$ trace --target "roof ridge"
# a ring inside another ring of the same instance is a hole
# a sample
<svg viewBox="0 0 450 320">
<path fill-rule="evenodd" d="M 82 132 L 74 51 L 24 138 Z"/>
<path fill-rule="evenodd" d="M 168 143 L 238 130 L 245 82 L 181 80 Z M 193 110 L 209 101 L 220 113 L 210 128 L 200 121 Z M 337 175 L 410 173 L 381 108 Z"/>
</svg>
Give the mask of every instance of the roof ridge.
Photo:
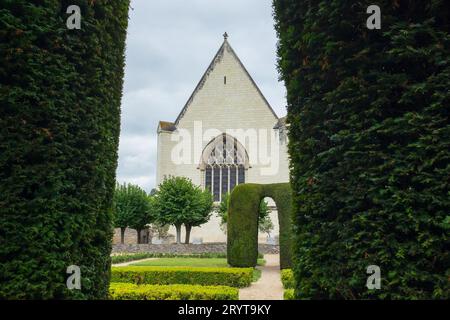
<svg viewBox="0 0 450 320">
<path fill-rule="evenodd" d="M 227 40 L 228 35 L 225 31 L 224 40 L 217 52 L 198 83 L 174 122 L 175 126 L 177 126 L 180 120 L 186 111 L 188 107 L 191 103 L 195 95 L 203 86 L 208 76 L 213 70 L 216 64 L 222 60 L 224 51 L 226 49 L 235 57 L 241 67 L 247 75 L 266 105 L 278 121 L 279 118 L 265 97 L 262 93 L 258 86 L 244 65 Z"/>
</svg>

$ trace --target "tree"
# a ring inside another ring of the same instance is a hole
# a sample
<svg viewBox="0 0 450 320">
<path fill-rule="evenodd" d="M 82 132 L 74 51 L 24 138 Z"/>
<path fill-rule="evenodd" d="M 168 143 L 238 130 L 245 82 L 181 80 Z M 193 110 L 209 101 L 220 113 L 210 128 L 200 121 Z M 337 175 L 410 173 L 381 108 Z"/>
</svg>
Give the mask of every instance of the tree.
<svg viewBox="0 0 450 320">
<path fill-rule="evenodd" d="M 137 243 L 141 243 L 141 231 L 146 229 L 147 225 L 154 221 L 155 215 L 152 210 L 153 208 L 151 204 L 152 198 L 145 193 L 139 186 L 124 183 L 124 184 L 116 186 L 114 197 L 115 217 L 114 221 L 116 227 L 121 228 L 121 243 L 124 244 L 124 235 L 126 227 L 131 227 L 137 231 Z"/>
<path fill-rule="evenodd" d="M 126 187 L 126 196 L 128 204 L 129 211 L 128 218 L 128 226 L 136 230 L 137 232 L 137 243 L 140 244 L 141 242 L 141 231 L 147 228 L 151 222 L 155 221 L 156 217 L 154 210 L 153 198 L 147 195 L 146 192 L 136 185 L 128 184 Z"/>
<path fill-rule="evenodd" d="M 450 102 L 450 8 L 447 1 L 381 0 L 376 3 L 381 9 L 381 30 L 369 30 L 366 26 L 368 1 L 328 1 L 274 0 L 276 28 L 279 39 L 278 54 L 280 75 L 287 88 L 291 182 L 293 190 L 293 216 L 295 235 L 294 271 L 297 297 L 323 299 L 446 299 L 450 298 L 449 279 L 450 245 L 447 218 L 450 211 L 450 199 L 448 191 L 450 136 L 449 106 Z M 382 271 L 381 290 L 366 290 L 368 265 L 378 265 Z"/>
<path fill-rule="evenodd" d="M 68 30 L 66 25 L 68 1 L 40 1 L 19 0 L 15 1 L 1 1 L 0 22 L 0 207 L 0 299 L 104 299 L 108 296 L 112 227 L 112 207 L 120 127 L 120 108 L 123 84 L 124 54 L 129 4 L 128 0 L 106 1 L 74 1 L 80 5 L 82 13 L 81 30 Z M 81 270 L 81 290 L 69 290 L 66 285 L 67 267 L 77 265 Z"/>
<path fill-rule="evenodd" d="M 192 209 L 192 210 L 184 223 L 186 230 L 185 243 L 189 244 L 192 227 L 196 227 L 201 225 L 209 221 L 211 214 L 213 210 L 213 198 L 211 192 L 207 190 L 202 191 L 200 188 L 196 187 L 196 194 L 194 200 L 195 204 Z"/>
<path fill-rule="evenodd" d="M 216 209 L 217 216 L 220 218 L 220 227 L 222 231 L 226 234 L 227 228 L 228 207 L 228 205 L 230 193 L 227 192 L 222 195 L 222 199 L 217 208 Z"/>
<path fill-rule="evenodd" d="M 174 177 L 172 176 L 167 178 L 159 185 L 159 189 L 155 196 L 155 205 L 158 218 L 157 219 L 160 224 L 168 224 L 176 226 L 177 236 L 177 244 L 181 243 L 181 228 L 184 223 L 190 228 L 205 222 L 202 222 L 209 217 L 205 213 L 208 206 L 208 200 L 205 194 L 202 193 L 199 187 L 194 185 L 189 178 L 181 177 Z"/>
<path fill-rule="evenodd" d="M 113 201 L 114 213 L 114 225 L 116 228 L 120 228 L 121 232 L 121 244 L 124 244 L 124 238 L 125 232 L 129 222 L 129 216 L 132 210 L 130 203 L 127 196 L 128 194 L 128 189 L 126 184 L 121 185 L 117 184 L 115 189 Z"/>
<path fill-rule="evenodd" d="M 268 206 L 267 202 L 263 198 L 260 203 L 258 219 L 258 227 L 259 231 L 268 234 L 270 237 L 270 232 L 273 230 L 274 226 L 271 220 L 269 215 L 271 211 Z M 226 233 L 227 227 L 228 212 L 229 206 L 229 202 L 230 194 L 226 193 L 222 195 L 222 200 L 216 210 L 217 215 L 220 219 L 220 226 L 222 231 Z"/>
<path fill-rule="evenodd" d="M 271 210 L 270 210 L 266 201 L 262 200 L 260 206 L 259 225 L 258 224 L 259 230 L 260 232 L 265 233 L 270 237 L 270 233 L 274 228 L 274 226 L 271 219 L 269 213 L 270 215 Z"/>
</svg>

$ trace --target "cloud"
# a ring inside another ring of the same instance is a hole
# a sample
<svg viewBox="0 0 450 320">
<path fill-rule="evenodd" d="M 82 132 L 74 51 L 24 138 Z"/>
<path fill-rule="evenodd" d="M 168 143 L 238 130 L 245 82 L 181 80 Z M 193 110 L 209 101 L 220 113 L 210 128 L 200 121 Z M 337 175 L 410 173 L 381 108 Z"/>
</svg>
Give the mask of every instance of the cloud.
<svg viewBox="0 0 450 320">
<path fill-rule="evenodd" d="M 280 117 L 285 115 L 285 90 L 283 84 L 278 82 L 278 74 L 276 68 L 276 36 L 273 26 L 271 0 L 230 0 L 226 1 L 192 0 L 151 1 L 132 0 L 127 40 L 124 94 L 122 101 L 121 138 L 119 150 L 119 164 L 117 175 L 120 182 L 136 183 L 148 191 L 155 187 L 156 161 L 156 129 L 159 120 L 174 121 L 223 41 L 222 35 L 226 30 L 229 35 L 229 41 L 271 105 Z"/>
</svg>

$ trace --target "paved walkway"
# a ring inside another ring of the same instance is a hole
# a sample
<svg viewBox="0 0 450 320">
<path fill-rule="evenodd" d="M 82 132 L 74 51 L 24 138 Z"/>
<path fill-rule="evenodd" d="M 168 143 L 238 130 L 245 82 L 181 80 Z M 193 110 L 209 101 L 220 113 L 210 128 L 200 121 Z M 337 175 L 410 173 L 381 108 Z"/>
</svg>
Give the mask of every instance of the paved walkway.
<svg viewBox="0 0 450 320">
<path fill-rule="evenodd" d="M 263 256 L 266 261 L 265 266 L 256 267 L 262 271 L 261 278 L 256 282 L 251 284 L 251 286 L 239 290 L 239 300 L 283 300 L 283 289 L 281 281 L 280 269 L 279 262 L 279 254 L 267 254 Z"/>
<path fill-rule="evenodd" d="M 132 264 L 136 263 L 150 260 L 155 260 L 160 258 L 146 258 L 144 259 L 136 260 L 120 263 L 116 264 L 112 264 L 112 266 L 117 267 L 130 266 L 128 265 Z"/>
</svg>

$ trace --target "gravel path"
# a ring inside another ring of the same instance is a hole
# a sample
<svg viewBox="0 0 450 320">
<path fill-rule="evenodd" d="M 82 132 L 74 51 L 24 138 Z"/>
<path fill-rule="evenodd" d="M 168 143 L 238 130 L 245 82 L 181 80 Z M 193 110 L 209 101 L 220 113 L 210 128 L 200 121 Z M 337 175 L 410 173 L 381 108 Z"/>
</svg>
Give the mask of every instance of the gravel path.
<svg viewBox="0 0 450 320">
<path fill-rule="evenodd" d="M 112 266 L 117 267 L 130 266 L 128 265 L 132 264 L 145 261 L 160 259 L 158 258 L 144 258 L 146 259 L 135 260 L 122 263 L 114 264 L 112 264 Z"/>
<path fill-rule="evenodd" d="M 261 278 L 250 286 L 239 290 L 239 300 L 283 300 L 283 289 L 281 281 L 280 269 L 279 262 L 279 254 L 266 254 L 263 258 L 267 261 L 264 267 L 256 267 L 262 271 Z"/>
</svg>

